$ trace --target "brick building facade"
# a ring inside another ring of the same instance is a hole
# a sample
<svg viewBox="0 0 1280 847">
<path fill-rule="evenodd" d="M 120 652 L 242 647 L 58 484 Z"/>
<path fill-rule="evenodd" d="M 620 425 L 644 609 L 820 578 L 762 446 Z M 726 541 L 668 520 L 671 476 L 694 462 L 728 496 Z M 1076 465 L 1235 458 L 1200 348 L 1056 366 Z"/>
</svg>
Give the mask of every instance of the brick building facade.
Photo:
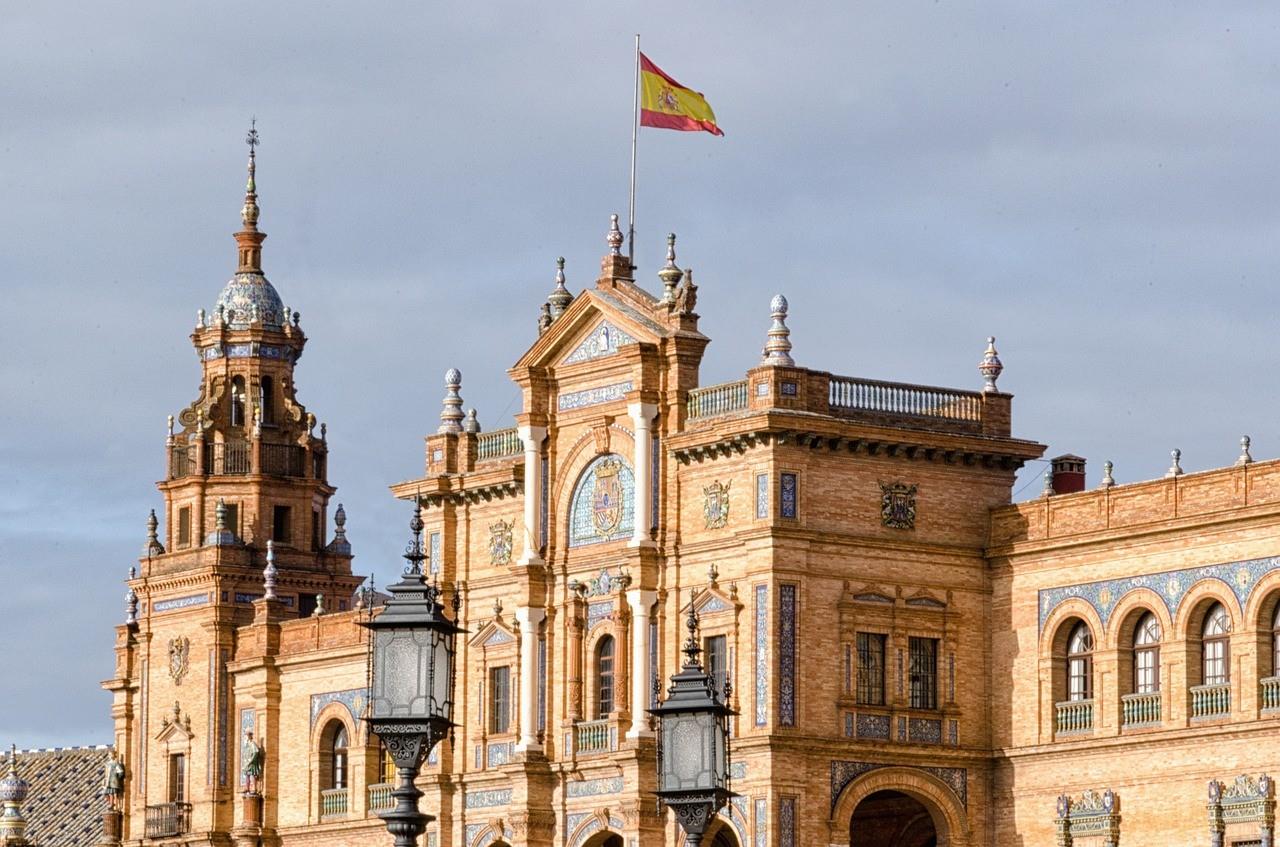
<svg viewBox="0 0 1280 847">
<path fill-rule="evenodd" d="M 670 247 L 652 294 L 635 279 L 614 220 L 596 284 L 572 295 L 559 272 L 531 345 L 508 372 L 523 394 L 514 427 L 484 433 L 463 409 L 461 373 L 448 371 L 440 426 L 427 437 L 424 472 L 391 488 L 418 508 L 432 577 L 463 598 L 456 692 L 461 725 L 423 767 L 423 809 L 437 816 L 424 840 L 435 847 L 647 847 L 675 843 L 675 827 L 654 805 L 656 739 L 644 710 L 677 664 L 683 614 L 692 603 L 711 670 L 732 682 L 733 801 L 715 823 L 706 843 L 740 847 L 833 845 L 1270 844 L 1280 695 L 1275 632 L 1280 585 L 1280 464 L 1246 461 L 1227 469 L 1131 485 L 1083 491 L 1083 459 L 1062 456 L 1057 493 L 1011 506 L 1014 473 L 1046 448 L 1014 436 L 994 343 L 980 362 L 981 391 L 879 382 L 798 366 L 792 358 L 785 297 L 774 297 L 763 358 L 734 383 L 701 387 L 698 367 L 709 339 L 698 331 L 697 289 Z M 356 624 L 374 605 L 352 570 L 340 506 L 330 521 L 326 439 L 295 395 L 294 368 L 307 339 L 262 272 L 252 158 L 237 273 L 191 336 L 203 369 L 201 391 L 169 438 L 163 516 L 156 519 L 130 590 L 129 620 L 115 631 L 114 742 L 126 765 L 123 843 L 335 845 L 387 840 L 376 811 L 390 804 L 386 759 L 360 720 L 367 682 L 366 631 Z M 240 797 L 249 732 L 264 750 L 260 809 Z M 264 597 L 264 569 L 271 569 L 276 597 Z"/>
</svg>

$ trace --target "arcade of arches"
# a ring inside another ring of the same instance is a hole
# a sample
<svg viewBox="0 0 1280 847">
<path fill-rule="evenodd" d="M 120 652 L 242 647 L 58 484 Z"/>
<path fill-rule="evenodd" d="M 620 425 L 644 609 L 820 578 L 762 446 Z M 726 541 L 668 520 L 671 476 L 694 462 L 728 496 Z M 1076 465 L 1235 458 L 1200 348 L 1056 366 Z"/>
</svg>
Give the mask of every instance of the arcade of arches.
<svg viewBox="0 0 1280 847">
<path fill-rule="evenodd" d="M 890 790 L 882 790 L 869 795 L 858 805 L 850 822 L 850 847 L 937 847 L 939 842 L 933 819 L 928 810 L 917 800 L 901 792 Z"/>
</svg>

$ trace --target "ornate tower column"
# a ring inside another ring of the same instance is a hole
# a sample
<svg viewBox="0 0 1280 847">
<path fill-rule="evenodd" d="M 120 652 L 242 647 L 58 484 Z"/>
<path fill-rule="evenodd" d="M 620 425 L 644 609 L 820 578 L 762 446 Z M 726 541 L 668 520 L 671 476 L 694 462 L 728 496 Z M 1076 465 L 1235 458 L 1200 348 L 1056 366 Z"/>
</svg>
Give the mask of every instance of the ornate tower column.
<svg viewBox="0 0 1280 847">
<path fill-rule="evenodd" d="M 627 592 L 627 600 L 631 609 L 632 631 L 632 655 L 630 672 L 631 690 L 631 726 L 625 736 L 631 740 L 642 736 L 651 737 L 654 733 L 647 727 L 646 710 L 650 701 L 650 682 L 653 669 L 649 667 L 650 651 L 650 615 L 657 598 L 657 592 L 652 590 L 634 589 Z"/>
<path fill-rule="evenodd" d="M 518 564 L 523 565 L 543 564 L 541 553 L 539 533 L 541 523 L 539 510 L 543 482 L 542 477 L 541 446 L 547 435 L 547 427 L 523 425 L 517 429 L 524 448 L 523 541 L 523 548 Z"/>
<path fill-rule="evenodd" d="M 629 543 L 630 547 L 647 547 L 655 545 L 650 536 L 653 476 L 652 459 L 652 436 L 651 423 L 657 413 L 657 405 L 649 403 L 629 403 L 628 410 L 635 429 L 634 468 L 635 490 L 635 511 L 633 537 Z"/>
<path fill-rule="evenodd" d="M 516 749 L 523 752 L 541 751 L 542 747 L 537 734 L 537 718 L 539 666 L 539 627 L 546 615 L 542 607 L 518 607 L 516 615 L 520 628 L 520 736 Z"/>
</svg>

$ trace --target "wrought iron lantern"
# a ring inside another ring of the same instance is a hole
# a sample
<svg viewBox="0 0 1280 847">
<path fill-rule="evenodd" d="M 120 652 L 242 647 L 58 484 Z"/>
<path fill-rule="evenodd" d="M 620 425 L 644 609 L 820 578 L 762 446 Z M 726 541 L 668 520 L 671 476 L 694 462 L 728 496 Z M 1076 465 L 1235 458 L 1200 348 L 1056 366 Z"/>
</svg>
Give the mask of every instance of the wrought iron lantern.
<svg viewBox="0 0 1280 847">
<path fill-rule="evenodd" d="M 423 571 L 422 522 L 416 510 L 410 524 L 412 539 L 404 556 L 409 563 L 400 582 L 387 586 L 390 597 L 379 614 L 370 614 L 361 624 L 370 630 L 370 683 L 366 719 L 372 732 L 380 738 L 397 767 L 397 784 L 391 793 L 396 805 L 381 814 L 397 847 L 416 847 L 417 838 L 434 818 L 419 811 L 417 802 L 422 795 L 414 783 L 423 762 L 437 743 L 452 731 L 454 668 L 457 635 L 463 631 L 455 622 L 460 602 L 456 587 L 453 598 L 454 621 L 446 616 L 438 585 L 427 582 Z"/>
<path fill-rule="evenodd" d="M 713 676 L 704 671 L 699 658 L 700 650 L 697 637 L 698 618 L 691 605 L 686 624 L 689 634 L 683 651 L 687 657 L 682 669 L 672 676 L 666 699 L 648 711 L 659 720 L 658 777 L 658 799 L 672 809 L 686 836 L 686 847 L 697 847 L 711 819 L 735 794 L 729 788 L 730 761 L 729 718 L 737 713 L 728 706 L 730 685 L 727 679 L 722 693 L 716 690 Z"/>
</svg>

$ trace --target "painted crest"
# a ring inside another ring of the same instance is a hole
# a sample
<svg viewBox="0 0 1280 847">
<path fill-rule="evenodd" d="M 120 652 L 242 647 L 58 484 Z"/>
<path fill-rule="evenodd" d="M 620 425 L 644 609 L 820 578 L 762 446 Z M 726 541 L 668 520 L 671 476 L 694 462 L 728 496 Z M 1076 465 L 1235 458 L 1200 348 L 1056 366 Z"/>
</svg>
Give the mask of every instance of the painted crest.
<svg viewBox="0 0 1280 847">
<path fill-rule="evenodd" d="M 909 486 L 901 482 L 889 483 L 882 483 L 880 485 L 882 492 L 882 524 L 887 527 L 899 529 L 914 529 L 916 514 L 916 500 L 917 486 L 913 485 Z"/>
<path fill-rule="evenodd" d="M 620 475 L 621 461 L 614 460 L 602 462 L 597 469 L 592 494 L 592 508 L 594 525 L 599 535 L 607 536 L 616 531 L 622 520 L 624 504 L 624 493 Z"/>
<path fill-rule="evenodd" d="M 679 100 L 673 89 L 669 86 L 664 85 L 657 97 L 657 104 L 661 110 L 669 112 L 675 112 L 679 111 Z"/>
<path fill-rule="evenodd" d="M 180 684 L 189 667 L 189 657 L 190 643 L 188 638 L 180 636 L 169 640 L 168 649 L 169 663 L 168 667 L 169 673 L 175 684 Z"/>
<path fill-rule="evenodd" d="M 723 483 L 716 481 L 710 485 L 703 488 L 704 494 L 704 514 L 706 528 L 711 529 L 723 528 L 727 524 L 730 503 L 729 498 L 731 482 Z"/>
<path fill-rule="evenodd" d="M 511 563 L 513 544 L 513 523 L 501 520 L 490 526 L 490 532 L 489 549 L 491 564 L 502 565 Z"/>
</svg>

